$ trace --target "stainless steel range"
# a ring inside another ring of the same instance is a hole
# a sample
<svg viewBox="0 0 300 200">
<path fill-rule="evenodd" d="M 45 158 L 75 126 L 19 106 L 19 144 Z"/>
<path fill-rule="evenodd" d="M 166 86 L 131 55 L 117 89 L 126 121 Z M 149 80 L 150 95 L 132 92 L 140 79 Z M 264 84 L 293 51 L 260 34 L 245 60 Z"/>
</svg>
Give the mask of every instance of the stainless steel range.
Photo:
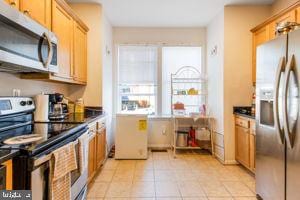
<svg viewBox="0 0 300 200">
<path fill-rule="evenodd" d="M 50 161 L 53 151 L 71 142 L 75 142 L 75 147 L 77 163 L 79 163 L 79 149 L 78 138 L 87 132 L 88 128 L 85 123 L 79 124 L 62 123 L 58 122 L 52 123 L 33 123 L 34 102 L 31 98 L 13 97 L 0 97 L 0 150 L 18 150 L 20 155 L 13 159 L 13 189 L 32 190 L 33 198 L 35 200 L 47 200 L 49 197 L 49 179 Z M 86 198 L 87 169 L 81 171 L 77 168 L 71 172 L 71 193 L 72 199 L 81 200 Z"/>
</svg>

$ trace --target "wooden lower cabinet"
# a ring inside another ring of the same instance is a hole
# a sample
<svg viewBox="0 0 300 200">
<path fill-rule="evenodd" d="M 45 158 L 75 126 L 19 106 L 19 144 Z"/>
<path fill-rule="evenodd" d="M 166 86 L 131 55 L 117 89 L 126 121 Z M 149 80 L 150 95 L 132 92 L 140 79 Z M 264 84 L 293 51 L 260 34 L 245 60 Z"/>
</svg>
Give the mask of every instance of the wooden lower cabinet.
<svg viewBox="0 0 300 200">
<path fill-rule="evenodd" d="M 97 141 L 96 146 L 96 163 L 98 169 L 102 164 L 105 159 L 106 151 L 106 133 L 105 129 L 96 134 Z"/>
<path fill-rule="evenodd" d="M 92 180 L 96 173 L 99 169 L 103 163 L 106 157 L 106 131 L 105 127 L 102 127 L 97 130 L 97 124 L 98 122 L 91 124 L 90 127 L 90 133 L 91 135 L 89 143 L 88 168 L 88 183 Z"/>
<path fill-rule="evenodd" d="M 249 129 L 244 128 L 239 126 L 236 126 L 236 159 L 242 164 L 246 166 L 250 166 L 250 152 L 249 145 L 250 147 Z"/>
<path fill-rule="evenodd" d="M 95 159 L 95 155 L 94 151 L 95 153 L 96 143 L 96 136 L 92 136 L 94 137 L 90 138 L 89 145 L 88 163 L 88 176 L 89 178 L 93 176 L 95 172 L 96 169 L 95 164 L 96 164 Z"/>
<path fill-rule="evenodd" d="M 6 190 L 12 190 L 13 188 L 13 165 L 12 160 L 9 160 L 3 163 L 1 164 L 5 166 L 6 166 Z"/>
<path fill-rule="evenodd" d="M 249 164 L 250 170 L 254 172 L 255 170 L 255 154 L 256 150 L 255 146 L 256 142 L 256 136 L 252 134 L 250 134 L 250 141 L 249 143 L 250 147 L 249 145 L 250 153 L 250 166 Z"/>
<path fill-rule="evenodd" d="M 245 167 L 249 169 L 250 171 L 255 172 L 255 142 L 256 138 L 255 133 L 255 121 L 251 119 L 252 120 L 242 117 L 236 117 L 235 120 L 235 129 L 236 149 L 236 160 Z"/>
</svg>

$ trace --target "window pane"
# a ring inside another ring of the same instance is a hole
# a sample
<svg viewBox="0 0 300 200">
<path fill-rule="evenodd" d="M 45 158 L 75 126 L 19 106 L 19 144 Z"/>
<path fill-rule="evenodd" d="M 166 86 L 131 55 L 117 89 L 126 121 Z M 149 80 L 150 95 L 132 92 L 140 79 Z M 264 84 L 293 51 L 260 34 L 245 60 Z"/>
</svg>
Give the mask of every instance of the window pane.
<svg viewBox="0 0 300 200">
<path fill-rule="evenodd" d="M 141 46 L 119 46 L 119 83 L 136 84 L 151 84 L 156 83 L 157 79 L 157 47 Z"/>
<path fill-rule="evenodd" d="M 119 95 L 118 100 L 118 111 L 123 113 L 134 114 L 154 114 L 156 109 L 156 95 L 157 73 L 157 51 L 157 47 L 147 46 L 120 46 L 119 49 L 118 77 L 118 91 Z"/>
<path fill-rule="evenodd" d="M 193 66 L 201 72 L 201 47 L 163 47 L 162 50 L 162 114 L 167 114 L 165 115 L 171 114 L 171 74 L 177 72 L 181 67 L 188 66 Z M 193 106 L 199 100 L 195 97 L 194 99 L 190 97 L 190 102 L 184 102 Z M 184 96 L 177 96 L 179 102 L 183 100 Z M 198 109 L 197 107 L 190 109 Z M 199 102 L 199 106 L 202 104 Z"/>
</svg>

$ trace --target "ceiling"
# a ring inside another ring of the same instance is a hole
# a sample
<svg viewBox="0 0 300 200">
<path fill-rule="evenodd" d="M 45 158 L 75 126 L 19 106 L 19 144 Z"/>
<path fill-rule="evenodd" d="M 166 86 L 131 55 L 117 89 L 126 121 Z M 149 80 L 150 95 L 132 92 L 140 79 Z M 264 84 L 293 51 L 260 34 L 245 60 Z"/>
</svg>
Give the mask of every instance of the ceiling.
<svg viewBox="0 0 300 200">
<path fill-rule="evenodd" d="M 226 5 L 267 5 L 272 4 L 274 0 L 68 0 L 68 2 L 90 2 L 101 3 L 108 18 L 113 26 L 138 27 L 197 27 L 206 26 L 221 9 Z"/>
</svg>

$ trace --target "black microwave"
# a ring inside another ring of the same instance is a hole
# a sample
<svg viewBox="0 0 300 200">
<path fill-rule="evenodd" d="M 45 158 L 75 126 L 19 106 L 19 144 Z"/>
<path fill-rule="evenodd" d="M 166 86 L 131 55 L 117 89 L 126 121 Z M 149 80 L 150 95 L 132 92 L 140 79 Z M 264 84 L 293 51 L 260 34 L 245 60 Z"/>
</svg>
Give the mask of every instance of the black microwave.
<svg viewBox="0 0 300 200">
<path fill-rule="evenodd" d="M 13 8 L 3 1 L 0 1 L 0 67 L 0 71 L 13 72 L 58 72 L 57 50 L 58 40 L 54 33 L 49 30 L 27 16 Z"/>
</svg>

